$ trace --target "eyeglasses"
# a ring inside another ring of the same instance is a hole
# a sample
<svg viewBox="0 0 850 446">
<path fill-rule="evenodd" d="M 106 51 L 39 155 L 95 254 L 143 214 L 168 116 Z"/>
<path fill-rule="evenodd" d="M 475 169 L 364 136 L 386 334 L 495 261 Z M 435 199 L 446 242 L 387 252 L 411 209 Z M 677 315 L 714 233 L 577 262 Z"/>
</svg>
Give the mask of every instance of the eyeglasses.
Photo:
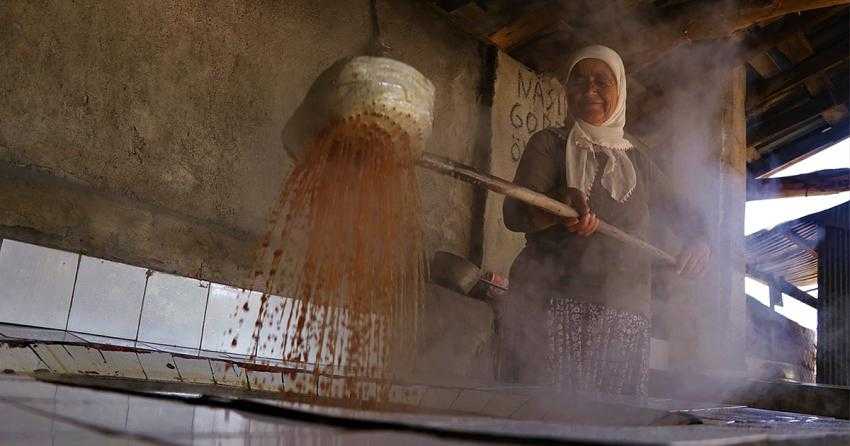
<svg viewBox="0 0 850 446">
<path fill-rule="evenodd" d="M 580 76 L 576 76 L 569 79 L 567 83 L 567 88 L 569 89 L 584 90 L 591 86 L 597 91 L 610 89 L 612 88 L 616 88 L 617 84 L 615 80 L 608 78 L 599 79 Z"/>
</svg>

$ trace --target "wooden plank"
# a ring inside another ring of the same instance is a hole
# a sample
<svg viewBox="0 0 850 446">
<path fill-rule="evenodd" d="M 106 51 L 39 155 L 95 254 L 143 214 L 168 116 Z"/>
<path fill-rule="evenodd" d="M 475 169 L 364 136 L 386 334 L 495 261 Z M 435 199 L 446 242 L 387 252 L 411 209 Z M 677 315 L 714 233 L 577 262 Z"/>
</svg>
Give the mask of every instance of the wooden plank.
<svg viewBox="0 0 850 446">
<path fill-rule="evenodd" d="M 449 13 L 471 2 L 471 0 L 436 0 L 435 2 L 440 8 Z"/>
<path fill-rule="evenodd" d="M 762 78 L 767 79 L 777 75 L 780 71 L 779 67 L 767 53 L 762 53 L 748 60 L 749 63 Z"/>
<path fill-rule="evenodd" d="M 532 8 L 521 15 L 519 17 L 490 35 L 488 40 L 504 51 L 508 51 L 530 41 L 537 35 L 553 30 L 557 25 L 560 19 L 560 9 L 557 3 L 545 3 Z"/>
<path fill-rule="evenodd" d="M 837 15 L 844 13 L 848 10 L 847 6 L 843 5 L 836 6 L 805 12 L 800 15 L 805 21 L 804 30 L 806 32 L 811 32 L 822 27 L 823 23 L 831 19 Z"/>
<path fill-rule="evenodd" d="M 789 60 L 796 64 L 801 62 L 814 54 L 814 50 L 803 32 L 797 32 L 778 44 L 777 47 Z"/>
<path fill-rule="evenodd" d="M 813 133 L 791 143 L 750 164 L 748 168 L 750 175 L 754 178 L 760 178 L 765 177 L 789 165 L 802 160 L 850 136 L 850 121 L 846 119 L 841 122 L 822 132 Z"/>
<path fill-rule="evenodd" d="M 765 2 L 750 2 L 738 1 L 740 5 L 733 29 L 737 30 L 744 29 L 756 23 L 763 22 L 784 16 L 789 14 L 798 13 L 810 10 L 850 4 L 850 0 L 772 0 Z"/>
<path fill-rule="evenodd" d="M 566 59 L 573 51 L 596 42 L 587 36 L 579 34 L 563 20 L 557 22 L 556 27 L 550 32 L 542 32 L 526 42 L 512 49 L 510 55 L 528 67 L 537 71 L 559 74 L 560 70 L 565 69 Z"/>
<path fill-rule="evenodd" d="M 784 41 L 777 45 L 777 49 L 796 65 L 815 54 L 814 49 L 803 31 L 800 30 Z M 829 83 L 823 76 L 814 76 L 803 82 L 807 89 L 812 96 L 816 96 L 827 88 Z"/>
<path fill-rule="evenodd" d="M 848 63 L 848 47 L 847 42 L 815 55 L 803 61 L 793 70 L 774 77 L 754 86 L 752 95 L 748 96 L 747 109 L 751 109 L 759 104 L 769 101 L 810 78 L 837 66 Z"/>
<path fill-rule="evenodd" d="M 761 104 L 753 108 L 746 110 L 747 118 L 747 125 L 751 128 L 785 110 L 796 108 L 811 100 L 812 96 L 803 86 L 798 86 L 771 100 Z"/>
<path fill-rule="evenodd" d="M 820 132 L 828 131 L 830 125 L 818 117 L 816 117 L 784 130 L 783 132 L 774 135 L 773 139 L 767 141 L 762 145 L 756 148 L 751 146 L 761 157 L 769 156 L 789 145 Z"/>
<path fill-rule="evenodd" d="M 847 118 L 850 113 L 848 110 L 847 102 L 843 104 L 839 104 L 831 108 L 826 110 L 821 116 L 824 120 L 832 125 L 836 125 L 843 120 Z"/>
<path fill-rule="evenodd" d="M 654 0 L 654 5 L 659 8 L 665 8 L 676 7 L 693 0 Z"/>
<path fill-rule="evenodd" d="M 706 40 L 725 39 L 756 24 L 776 19 L 786 15 L 838 5 L 850 4 L 850 0 L 777 0 L 758 2 L 752 2 L 745 0 L 738 0 L 734 2 L 724 2 L 720 3 L 707 1 L 697 2 L 686 8 L 676 8 L 662 20 L 647 24 L 644 32 L 630 33 L 628 40 L 621 42 L 624 49 L 651 47 L 653 50 L 638 54 L 633 51 L 625 51 L 624 58 L 631 63 L 633 72 L 649 66 L 662 57 L 667 51 L 680 45 Z M 651 44 L 645 45 L 648 40 Z"/>
<path fill-rule="evenodd" d="M 748 141 L 747 145 L 751 147 L 757 147 L 764 144 L 765 140 L 776 139 L 775 135 L 779 134 L 787 129 L 791 129 L 796 125 L 800 125 L 811 119 L 818 117 L 826 113 L 830 113 L 832 109 L 838 106 L 842 106 L 847 100 L 847 90 L 843 89 L 841 96 L 835 97 L 829 92 L 825 92 L 793 109 L 783 111 L 770 119 L 748 129 Z"/>
<path fill-rule="evenodd" d="M 429 2 L 435 12 L 442 15 L 450 21 L 456 28 L 474 38 L 484 43 L 491 43 L 485 37 L 498 28 L 500 24 L 496 23 L 496 19 L 480 8 L 476 3 L 469 1 L 460 1 L 453 3 L 446 3 L 446 10 L 436 1 Z"/>
<path fill-rule="evenodd" d="M 477 4 L 471 2 L 462 5 L 448 14 L 448 17 L 464 31 L 474 36 L 480 40 L 487 42 L 486 36 L 498 28 L 497 19 L 479 7 Z"/>
</svg>

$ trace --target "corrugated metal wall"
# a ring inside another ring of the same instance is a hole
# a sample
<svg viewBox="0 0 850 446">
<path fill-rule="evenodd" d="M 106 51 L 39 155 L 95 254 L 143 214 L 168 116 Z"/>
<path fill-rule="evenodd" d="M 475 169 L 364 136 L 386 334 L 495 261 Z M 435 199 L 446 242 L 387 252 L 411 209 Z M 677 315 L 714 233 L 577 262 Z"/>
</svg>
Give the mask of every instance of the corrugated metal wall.
<svg viewBox="0 0 850 446">
<path fill-rule="evenodd" d="M 848 385 L 850 380 L 850 206 L 834 207 L 834 214 L 825 219 L 825 236 L 818 248 L 819 255 L 818 278 L 818 297 L 819 303 L 818 322 L 817 369 L 817 382 L 827 384 Z"/>
</svg>

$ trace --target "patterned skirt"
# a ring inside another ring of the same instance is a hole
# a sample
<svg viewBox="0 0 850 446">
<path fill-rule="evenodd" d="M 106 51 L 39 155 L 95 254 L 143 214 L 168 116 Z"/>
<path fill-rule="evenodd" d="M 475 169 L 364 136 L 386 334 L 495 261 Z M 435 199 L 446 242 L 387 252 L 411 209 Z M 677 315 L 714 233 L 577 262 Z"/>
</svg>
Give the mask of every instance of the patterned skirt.
<svg viewBox="0 0 850 446">
<path fill-rule="evenodd" d="M 564 391 L 616 395 L 645 396 L 647 392 L 650 322 L 645 316 L 619 310 L 601 304 L 554 297 L 542 308 L 536 323 L 529 319 L 517 321 L 516 315 L 524 310 L 516 308 L 500 312 L 499 330 L 503 348 L 499 368 L 502 379 L 527 383 L 556 385 Z"/>
</svg>

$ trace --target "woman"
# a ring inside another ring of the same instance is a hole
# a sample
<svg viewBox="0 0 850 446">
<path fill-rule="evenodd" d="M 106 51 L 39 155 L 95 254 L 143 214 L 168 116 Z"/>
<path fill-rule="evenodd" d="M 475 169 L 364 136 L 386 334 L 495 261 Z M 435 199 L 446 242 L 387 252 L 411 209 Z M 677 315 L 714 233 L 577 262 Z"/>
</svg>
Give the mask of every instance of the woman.
<svg viewBox="0 0 850 446">
<path fill-rule="evenodd" d="M 662 173 L 624 137 L 626 78 L 622 60 L 616 52 L 604 46 L 589 46 L 577 52 L 570 62 L 566 87 L 569 115 L 565 128 L 544 130 L 531 136 L 516 172 L 515 182 L 574 206 L 581 217 L 564 219 L 513 200 L 505 200 L 503 211 L 505 224 L 512 231 L 526 233 L 527 245 L 514 262 L 510 274 L 511 296 L 500 312 L 500 329 L 505 349 L 500 370 L 502 377 L 527 382 L 557 382 L 564 390 L 645 396 L 650 329 L 651 259 L 641 252 L 612 238 L 594 234 L 601 219 L 643 239 L 649 235 L 649 205 L 660 211 L 687 244 L 678 258 L 678 273 L 688 276 L 701 275 L 711 252 L 702 239 L 706 229 L 688 206 L 674 196 Z"/>
</svg>

